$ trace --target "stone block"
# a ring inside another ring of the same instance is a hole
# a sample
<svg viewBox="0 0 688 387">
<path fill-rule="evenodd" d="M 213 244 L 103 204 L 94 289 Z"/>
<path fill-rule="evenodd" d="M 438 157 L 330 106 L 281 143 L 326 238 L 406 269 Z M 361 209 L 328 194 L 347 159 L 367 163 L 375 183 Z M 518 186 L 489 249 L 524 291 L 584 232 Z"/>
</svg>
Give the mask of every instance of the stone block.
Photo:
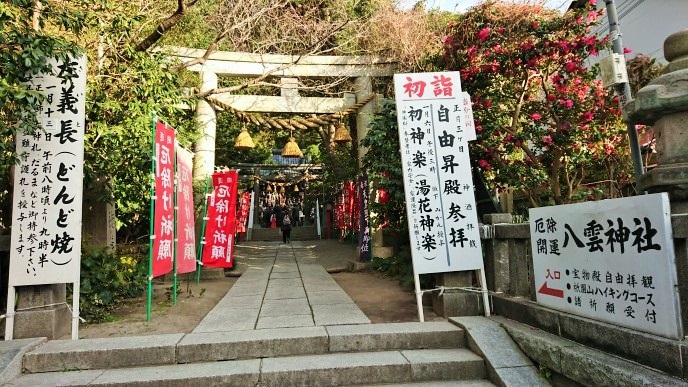
<svg viewBox="0 0 688 387">
<path fill-rule="evenodd" d="M 485 274 L 488 289 L 495 292 L 502 293 L 509 293 L 510 279 L 510 263 L 509 240 L 493 239 L 483 241 L 485 253 Z"/>
<path fill-rule="evenodd" d="M 296 299 L 274 300 L 266 300 L 264 301 L 260 310 L 259 318 L 265 317 L 278 316 L 301 315 L 311 315 L 311 310 L 307 298 L 298 298 Z"/>
<path fill-rule="evenodd" d="M 392 352 L 358 353 L 344 353 L 308 356 L 273 358 L 268 358 L 263 360 L 261 371 L 261 384 L 267 387 L 274 386 L 294 386 L 298 385 L 317 386 L 352 385 L 376 383 L 401 383 L 411 381 L 411 369 L 407 360 L 401 353 L 394 351 Z"/>
<path fill-rule="evenodd" d="M 688 344 L 684 343 L 681 345 L 681 349 L 682 359 L 688 359 Z M 688 379 L 688 361 L 683 361 L 683 372 L 682 376 L 684 379 Z"/>
<path fill-rule="evenodd" d="M 365 315 L 355 304 L 338 304 L 334 305 L 312 305 L 313 317 L 316 325 L 334 325 L 357 324 L 370 324 L 370 320 Z"/>
<path fill-rule="evenodd" d="M 45 337 L 51 340 L 69 335 L 71 331 L 71 324 L 72 314 L 66 304 L 62 304 L 46 308 L 21 311 L 15 313 L 13 338 L 18 339 L 26 338 Z"/>
<path fill-rule="evenodd" d="M 495 225 L 495 238 L 500 239 L 530 239 L 530 227 L 528 223 L 520 223 L 518 224 L 503 224 Z"/>
<path fill-rule="evenodd" d="M 351 260 L 350 259 L 347 263 L 347 271 L 354 272 L 364 271 L 370 268 L 370 262 L 363 262 Z"/>
<path fill-rule="evenodd" d="M 27 338 L 25 339 L 19 339 L 4 341 L 0 341 L 0 385 L 3 385 L 13 379 L 17 378 L 22 373 L 23 367 L 23 357 L 25 353 L 45 343 L 48 339 L 44 338 Z"/>
<path fill-rule="evenodd" d="M 534 280 L 534 275 L 531 274 L 533 270 L 532 265 L 532 258 L 530 252 L 530 243 L 529 239 L 512 239 L 508 241 L 509 249 L 509 290 L 508 294 L 513 296 L 528 297 L 531 295 L 531 284 Z"/>
<path fill-rule="evenodd" d="M 346 304 L 352 304 L 355 302 L 342 290 L 329 290 L 325 291 L 307 291 L 309 305 L 323 305 Z"/>
<path fill-rule="evenodd" d="M 338 325 L 326 327 L 330 340 L 330 352 L 377 351 L 400 349 L 445 348 L 458 348 L 464 346 L 464 335 L 461 329 L 447 322 L 439 321 L 437 322 L 418 322 L 379 324 L 347 325 Z"/>
<path fill-rule="evenodd" d="M 287 299 L 296 298 L 305 298 L 306 296 L 305 289 L 301 286 L 296 287 L 269 287 L 265 293 L 265 300 Z"/>
<path fill-rule="evenodd" d="M 68 369 L 77 369 L 81 370 L 126 367 L 145 365 L 172 364 L 176 362 L 176 344 L 182 339 L 183 334 L 162 335 L 74 340 L 59 340 L 51 341 L 28 353 L 24 357 L 24 368 L 29 372 L 39 372 L 60 371 Z"/>
<path fill-rule="evenodd" d="M 270 275 L 270 279 L 289 279 L 300 278 L 300 273 L 297 271 L 292 271 L 288 272 L 275 272 Z"/>
<path fill-rule="evenodd" d="M 496 315 L 503 316 L 543 330 L 556 335 L 560 335 L 559 322 L 559 317 L 560 313 L 551 309 L 542 307 L 533 302 L 526 299 L 495 295 L 492 298 L 493 310 Z"/>
<path fill-rule="evenodd" d="M 513 218 L 511 214 L 505 213 L 494 213 L 490 214 L 483 214 L 483 223 L 486 224 L 492 225 L 496 224 L 511 223 L 513 222 Z"/>
<path fill-rule="evenodd" d="M 411 377 L 413 381 L 450 380 L 483 379 L 486 375 L 483 359 L 466 349 L 422 349 L 424 350 L 401 351 L 402 355 L 407 358 L 411 365 Z"/>
<path fill-rule="evenodd" d="M 576 346 L 576 343 L 542 331 L 538 330 L 526 325 L 502 318 L 494 317 L 493 319 L 501 324 L 521 350 L 523 352 L 537 363 L 546 367 L 558 373 L 562 373 L 561 358 L 561 349 L 570 346 Z"/>
<path fill-rule="evenodd" d="M 453 316 L 474 316 L 482 314 L 482 297 L 479 293 L 471 292 L 464 292 L 457 290 L 446 290 L 441 296 L 437 292 L 433 293 L 432 302 L 433 311 L 437 314 L 446 318 Z"/>
<path fill-rule="evenodd" d="M 497 368 L 488 367 L 487 373 L 488 379 L 494 382 L 501 387 L 517 386 L 540 387 L 551 386 L 550 382 L 538 373 L 538 369 L 534 366 L 529 366 Z"/>
<path fill-rule="evenodd" d="M 302 328 L 263 329 L 237 332 L 201 333 L 188 334 L 177 344 L 178 363 L 184 363 L 203 362 L 242 359 L 326 353 L 328 352 L 328 338 L 324 327 L 304 327 Z"/>
<path fill-rule="evenodd" d="M 515 367 L 531 366 L 534 364 L 523 353 L 509 335 L 499 324 L 494 321 L 484 317 L 458 317 L 454 318 L 449 318 L 451 322 L 456 324 L 464 329 L 467 337 L 468 344 L 468 348 L 479 355 L 484 357 L 487 363 L 494 368 Z"/>
<path fill-rule="evenodd" d="M 624 360 L 580 345 L 561 348 L 561 360 L 562 374 L 571 379 L 584 385 L 607 386 L 674 386 L 685 385 L 685 382 Z"/>
<path fill-rule="evenodd" d="M 258 318 L 259 308 L 232 309 L 228 308 L 220 310 L 217 306 L 207 314 L 205 318 L 194 328 L 193 333 L 210 332 L 219 332 L 232 331 L 249 330 L 254 329 Z"/>
<path fill-rule="evenodd" d="M 133 368 L 113 370 L 107 370 L 90 383 L 91 385 L 104 386 L 122 386 L 143 385 L 172 387 L 205 386 L 256 386 L 259 380 L 260 370 L 260 360 L 240 360 L 236 361 L 188 364 L 183 364 L 168 366 Z"/>
<path fill-rule="evenodd" d="M 592 347 L 627 358 L 679 377 L 683 375 L 683 367 L 681 361 L 681 353 L 680 342 L 605 323 L 564 313 L 560 313 L 559 318 L 562 336 Z"/>
<path fill-rule="evenodd" d="M 390 246 L 373 246 L 372 249 L 372 256 L 380 258 L 389 258 L 393 256 L 394 256 L 394 248 Z"/>
<path fill-rule="evenodd" d="M 279 316 L 259 317 L 256 327 L 256 329 L 279 328 L 306 327 L 315 326 L 312 314 L 308 314 L 306 315 L 295 315 Z"/>
<path fill-rule="evenodd" d="M 87 370 L 83 371 L 55 372 L 35 374 L 26 374 L 6 384 L 2 386 L 20 386 L 24 387 L 47 386 L 87 386 L 99 376 L 103 374 L 104 370 Z"/>
<path fill-rule="evenodd" d="M 688 214 L 682 214 L 676 215 L 676 214 L 671 216 L 672 231 L 674 239 L 680 238 L 684 239 L 688 238 Z"/>
</svg>

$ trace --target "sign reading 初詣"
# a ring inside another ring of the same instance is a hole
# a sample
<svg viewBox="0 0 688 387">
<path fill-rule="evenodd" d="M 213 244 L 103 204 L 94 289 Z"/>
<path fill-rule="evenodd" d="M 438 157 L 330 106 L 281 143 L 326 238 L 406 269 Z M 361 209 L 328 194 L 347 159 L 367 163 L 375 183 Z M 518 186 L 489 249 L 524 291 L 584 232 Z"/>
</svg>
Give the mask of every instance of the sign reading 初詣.
<svg viewBox="0 0 688 387">
<path fill-rule="evenodd" d="M 401 155 L 414 270 L 416 274 L 482 269 L 483 263 L 472 177 L 467 141 L 472 138 L 466 126 L 467 114 L 464 110 L 459 71 L 433 73 L 395 74 L 394 79 Z"/>
<path fill-rule="evenodd" d="M 534 272 L 538 303 L 552 308 L 630 328 L 675 339 L 682 337 L 677 288 L 677 280 L 668 197 L 666 193 L 531 209 L 529 213 Z"/>
</svg>

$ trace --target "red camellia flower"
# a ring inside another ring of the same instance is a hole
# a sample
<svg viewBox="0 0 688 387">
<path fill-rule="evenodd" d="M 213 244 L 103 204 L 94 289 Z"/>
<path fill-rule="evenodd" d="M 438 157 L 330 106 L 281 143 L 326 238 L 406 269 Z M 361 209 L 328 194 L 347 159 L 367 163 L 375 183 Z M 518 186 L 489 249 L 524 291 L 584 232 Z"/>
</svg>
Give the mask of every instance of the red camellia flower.
<svg viewBox="0 0 688 387">
<path fill-rule="evenodd" d="M 478 32 L 477 37 L 479 41 L 484 42 L 488 38 L 490 33 L 490 29 L 489 27 L 485 27 Z"/>
<path fill-rule="evenodd" d="M 539 27 L 539 23 L 536 21 L 534 22 L 533 22 L 531 26 L 533 29 L 537 29 Z"/>
<path fill-rule="evenodd" d="M 479 162 L 479 166 L 482 168 L 488 168 L 489 166 L 489 164 L 487 160 L 481 159 Z"/>
<path fill-rule="evenodd" d="M 578 69 L 578 65 L 572 61 L 569 61 L 565 63 L 564 67 L 567 72 L 574 72 Z"/>
<path fill-rule="evenodd" d="M 534 121 L 539 121 L 541 119 L 541 115 L 537 113 L 532 113 L 531 115 L 531 119 Z"/>
</svg>

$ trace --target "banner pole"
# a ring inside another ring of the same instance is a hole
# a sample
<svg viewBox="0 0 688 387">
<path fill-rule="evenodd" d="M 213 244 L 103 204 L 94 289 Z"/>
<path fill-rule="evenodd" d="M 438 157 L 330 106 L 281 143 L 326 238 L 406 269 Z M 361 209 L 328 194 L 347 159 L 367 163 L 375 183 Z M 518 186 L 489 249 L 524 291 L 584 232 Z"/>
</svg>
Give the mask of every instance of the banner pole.
<svg viewBox="0 0 688 387">
<path fill-rule="evenodd" d="M 177 291 L 178 287 L 177 268 L 178 229 L 177 225 L 178 221 L 178 176 L 176 148 L 176 139 L 175 144 L 173 155 L 174 171 L 175 180 L 174 178 L 174 202 L 173 206 L 174 210 L 174 223 L 173 228 L 174 230 L 172 254 L 173 256 L 173 305 L 177 305 Z"/>
<path fill-rule="evenodd" d="M 203 209 L 202 225 L 201 232 L 201 239 L 197 251 L 197 267 L 196 280 L 197 284 L 200 283 L 200 274 L 202 266 L 201 264 L 203 249 L 205 242 L 205 233 L 207 213 L 208 193 L 209 185 L 209 181 L 210 177 L 206 177 L 204 193 L 203 198 L 204 198 Z"/>
<path fill-rule="evenodd" d="M 423 304 L 422 300 L 423 294 L 420 288 L 420 282 L 419 275 L 414 272 L 414 283 L 418 313 L 419 320 L 420 322 L 424 322 L 424 317 Z"/>
<path fill-rule="evenodd" d="M 155 165 L 156 157 L 155 150 L 156 128 L 156 124 L 157 118 L 154 112 L 152 115 L 152 143 L 151 166 L 151 187 L 150 204 L 149 247 L 149 264 L 148 273 L 147 294 L 147 298 L 146 321 L 151 321 L 151 315 L 153 291 L 152 283 L 153 265 L 153 244 L 155 236 L 154 234 L 154 217 L 155 195 Z"/>
</svg>

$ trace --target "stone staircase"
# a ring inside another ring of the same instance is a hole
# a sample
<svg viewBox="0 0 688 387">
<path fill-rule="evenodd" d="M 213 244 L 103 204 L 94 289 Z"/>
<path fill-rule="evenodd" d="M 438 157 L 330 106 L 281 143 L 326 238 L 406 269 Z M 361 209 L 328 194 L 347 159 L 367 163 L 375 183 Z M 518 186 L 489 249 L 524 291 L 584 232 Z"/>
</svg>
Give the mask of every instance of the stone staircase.
<svg viewBox="0 0 688 387">
<path fill-rule="evenodd" d="M 279 228 L 252 228 L 251 241 L 282 241 L 282 234 Z M 291 240 L 296 241 L 315 240 L 319 239 L 315 225 L 308 225 L 306 226 L 292 227 L 291 236 Z"/>
<path fill-rule="evenodd" d="M 23 374 L 6 384 L 10 386 L 81 385 L 132 386 L 156 385 L 175 386 L 316 386 L 391 384 L 397 385 L 493 386 L 486 378 L 487 373 L 484 359 L 465 347 L 466 341 L 464 330 L 449 322 L 340 325 L 268 329 L 95 339 L 49 341 L 26 353 L 23 359 Z"/>
</svg>

